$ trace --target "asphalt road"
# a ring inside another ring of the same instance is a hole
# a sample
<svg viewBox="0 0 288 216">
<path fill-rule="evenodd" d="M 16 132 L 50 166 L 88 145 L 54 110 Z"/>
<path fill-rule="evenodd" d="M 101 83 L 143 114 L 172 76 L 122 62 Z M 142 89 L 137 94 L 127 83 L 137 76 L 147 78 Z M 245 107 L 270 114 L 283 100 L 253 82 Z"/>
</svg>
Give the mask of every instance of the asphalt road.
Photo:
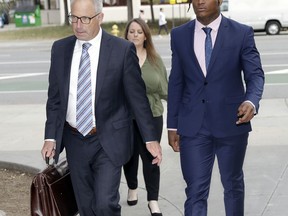
<svg viewBox="0 0 288 216">
<path fill-rule="evenodd" d="M 48 75 L 50 59 L 50 51 L 53 41 L 1 41 L 0 46 L 0 104 L 34 104 L 45 103 L 47 97 Z M 262 62 L 266 77 L 266 81 L 264 94 L 263 98 L 286 98 L 288 94 L 288 35 L 285 31 L 284 33 L 276 36 L 269 36 L 263 33 L 256 33 L 255 38 L 258 49 L 261 55 Z M 171 68 L 171 54 L 169 40 L 170 40 L 168 36 L 164 36 L 160 38 L 156 36 L 154 39 L 155 46 L 162 57 L 167 68 L 168 75 Z"/>
</svg>

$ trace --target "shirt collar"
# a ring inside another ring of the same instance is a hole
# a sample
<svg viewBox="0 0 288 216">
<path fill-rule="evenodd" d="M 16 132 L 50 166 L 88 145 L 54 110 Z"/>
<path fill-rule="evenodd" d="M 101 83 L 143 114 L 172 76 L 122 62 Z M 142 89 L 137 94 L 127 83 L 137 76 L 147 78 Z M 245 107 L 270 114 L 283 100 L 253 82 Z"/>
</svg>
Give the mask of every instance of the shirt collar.
<svg viewBox="0 0 288 216">
<path fill-rule="evenodd" d="M 217 32 L 219 28 L 222 18 L 222 17 L 221 13 L 218 17 L 207 26 L 206 26 L 201 23 L 196 19 L 195 26 L 195 31 L 203 31 L 202 28 L 204 27 L 208 27 L 212 28 L 212 30 Z"/>
<path fill-rule="evenodd" d="M 101 40 L 102 36 L 102 28 L 100 27 L 99 31 L 95 38 L 92 39 L 88 41 L 85 41 L 77 39 L 77 46 L 81 48 L 83 47 L 81 46 L 85 43 L 89 43 L 93 46 L 97 46 L 97 44 L 99 44 Z"/>
</svg>

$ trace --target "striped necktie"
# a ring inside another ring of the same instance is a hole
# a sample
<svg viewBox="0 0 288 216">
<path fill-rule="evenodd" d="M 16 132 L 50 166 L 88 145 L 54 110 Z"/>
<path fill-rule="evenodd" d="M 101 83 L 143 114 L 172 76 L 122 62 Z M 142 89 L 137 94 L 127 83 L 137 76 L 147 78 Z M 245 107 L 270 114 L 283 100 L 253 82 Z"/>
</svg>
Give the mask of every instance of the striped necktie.
<svg viewBox="0 0 288 216">
<path fill-rule="evenodd" d="M 210 27 L 206 27 L 202 28 L 205 33 L 206 33 L 205 46 L 205 58 L 206 70 L 207 72 L 208 68 L 211 56 L 212 50 L 212 43 L 211 34 L 210 34 L 212 29 Z"/>
<path fill-rule="evenodd" d="M 78 75 L 77 92 L 76 115 L 76 127 L 79 132 L 84 136 L 85 136 L 92 130 L 93 126 L 92 100 L 91 76 L 90 59 L 88 51 L 91 45 L 90 43 L 84 43 L 82 46 L 82 53 L 80 61 L 79 71 Z"/>
</svg>

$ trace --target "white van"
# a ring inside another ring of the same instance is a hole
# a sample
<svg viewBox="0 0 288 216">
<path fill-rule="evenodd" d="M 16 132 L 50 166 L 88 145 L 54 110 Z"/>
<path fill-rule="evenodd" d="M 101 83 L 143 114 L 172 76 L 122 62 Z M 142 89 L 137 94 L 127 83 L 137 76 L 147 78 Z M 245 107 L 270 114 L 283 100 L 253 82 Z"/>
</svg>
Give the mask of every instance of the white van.
<svg viewBox="0 0 288 216">
<path fill-rule="evenodd" d="M 288 0 L 276 0 L 270 1 L 272 0 L 223 0 L 221 7 L 221 13 L 225 16 L 239 22 L 247 25 L 252 26 L 255 31 L 264 31 L 270 35 L 274 35 L 278 34 L 282 30 L 287 30 L 288 26 Z"/>
</svg>

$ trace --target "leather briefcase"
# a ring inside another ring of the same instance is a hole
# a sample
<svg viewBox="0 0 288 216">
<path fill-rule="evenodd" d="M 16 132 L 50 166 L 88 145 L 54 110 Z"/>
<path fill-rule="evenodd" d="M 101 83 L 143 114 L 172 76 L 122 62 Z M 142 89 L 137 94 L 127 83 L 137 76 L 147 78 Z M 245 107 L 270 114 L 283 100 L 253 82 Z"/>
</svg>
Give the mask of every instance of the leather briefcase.
<svg viewBox="0 0 288 216">
<path fill-rule="evenodd" d="M 78 211 L 77 205 L 76 203 L 69 172 L 67 161 L 65 159 L 56 164 L 49 165 L 49 159 L 45 161 L 49 166 L 41 172 L 35 175 L 33 178 L 31 186 L 31 193 L 30 202 L 31 212 L 31 216 L 72 216 L 77 215 Z"/>
</svg>

